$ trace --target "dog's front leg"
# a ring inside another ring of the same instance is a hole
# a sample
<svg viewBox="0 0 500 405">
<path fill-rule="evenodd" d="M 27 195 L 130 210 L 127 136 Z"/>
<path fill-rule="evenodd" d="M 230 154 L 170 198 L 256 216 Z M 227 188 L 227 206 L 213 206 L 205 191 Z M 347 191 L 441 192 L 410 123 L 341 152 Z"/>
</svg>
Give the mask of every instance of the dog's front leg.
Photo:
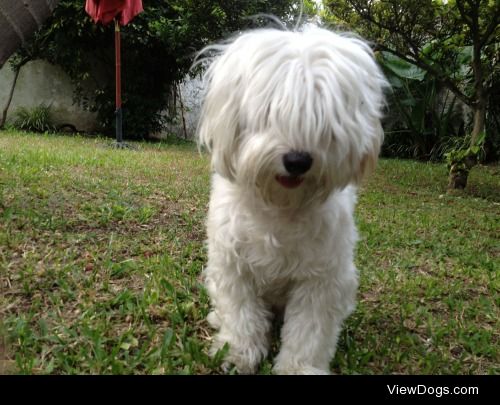
<svg viewBox="0 0 500 405">
<path fill-rule="evenodd" d="M 335 353 L 338 337 L 344 320 L 354 308 L 357 285 L 357 279 L 354 271 L 352 277 L 346 279 L 341 282 L 314 278 L 309 280 L 299 282 L 291 292 L 285 311 L 285 319 L 281 334 L 282 344 L 280 351 L 275 361 L 274 374 L 330 374 L 329 364 Z"/>
<path fill-rule="evenodd" d="M 208 320 L 211 325 L 219 330 L 214 339 L 210 352 L 212 356 L 227 343 L 229 344 L 229 351 L 225 358 L 226 364 L 234 364 L 239 373 L 246 374 L 255 373 L 258 365 L 267 355 L 269 343 L 269 334 L 271 323 L 271 315 L 262 298 L 258 297 L 251 283 L 233 270 L 228 272 L 222 277 L 207 277 L 206 284 L 214 306 L 214 311 L 209 314 Z M 219 271 L 216 276 L 220 276 Z"/>
</svg>

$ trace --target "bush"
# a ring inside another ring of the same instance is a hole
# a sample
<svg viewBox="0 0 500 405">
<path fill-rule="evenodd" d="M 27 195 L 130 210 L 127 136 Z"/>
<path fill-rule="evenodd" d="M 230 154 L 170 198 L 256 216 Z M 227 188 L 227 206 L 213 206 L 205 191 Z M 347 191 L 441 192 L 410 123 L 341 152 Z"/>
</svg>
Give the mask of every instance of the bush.
<svg viewBox="0 0 500 405">
<path fill-rule="evenodd" d="M 56 128 L 52 121 L 50 106 L 43 104 L 32 108 L 20 107 L 15 111 L 14 116 L 13 127 L 19 130 L 42 133 L 47 132 L 54 132 Z"/>
<path fill-rule="evenodd" d="M 122 28 L 122 77 L 123 127 L 125 139 L 141 139 L 162 130 L 169 118 L 162 113 L 167 105 L 171 88 L 185 77 L 197 52 L 204 46 L 252 24 L 246 17 L 262 12 L 272 13 L 280 17 L 293 15 L 293 6 L 299 0 L 208 0 L 204 1 L 186 0 L 148 0 L 144 4 L 144 12 L 139 14 L 131 23 Z M 53 15 L 25 46 L 18 52 L 17 57 L 41 58 L 62 67 L 76 85 L 75 100 L 85 108 L 98 114 L 98 119 L 106 134 L 111 136 L 115 133 L 114 30 L 112 23 L 105 27 L 93 23 L 85 12 L 82 0 L 61 0 Z"/>
<path fill-rule="evenodd" d="M 475 142 L 474 144 L 471 144 L 470 136 L 465 137 L 464 144 L 444 154 L 450 175 L 448 188 L 452 190 L 455 189 L 464 189 L 467 184 L 468 175 L 472 167 L 476 165 L 481 156 L 480 156 L 484 151 L 485 132 L 483 132 Z"/>
</svg>

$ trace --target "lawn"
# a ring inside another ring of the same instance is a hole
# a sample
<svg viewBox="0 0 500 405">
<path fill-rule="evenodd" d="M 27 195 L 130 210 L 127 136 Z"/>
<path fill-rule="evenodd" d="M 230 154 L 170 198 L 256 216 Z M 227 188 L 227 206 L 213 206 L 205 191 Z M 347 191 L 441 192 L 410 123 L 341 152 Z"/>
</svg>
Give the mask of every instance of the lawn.
<svg viewBox="0 0 500 405">
<path fill-rule="evenodd" d="M 211 332 L 205 320 L 210 305 L 200 281 L 200 273 L 205 261 L 204 225 L 209 189 L 209 167 L 207 157 L 199 154 L 191 143 L 168 142 L 155 144 L 133 143 L 134 150 L 112 150 L 110 139 L 24 134 L 6 131 L 0 133 L 0 373 L 55 374 L 119 374 L 220 373 L 220 359 L 211 360 L 206 354 Z M 500 166 L 478 166 L 472 171 L 469 190 L 452 196 L 446 194 L 446 168 L 442 165 L 382 159 L 376 172 L 361 188 L 356 218 L 361 234 L 357 257 L 361 278 L 358 307 L 343 330 L 332 371 L 344 374 L 500 374 L 499 346 L 500 194 Z M 272 362 L 263 363 L 260 373 L 269 374 Z"/>
</svg>

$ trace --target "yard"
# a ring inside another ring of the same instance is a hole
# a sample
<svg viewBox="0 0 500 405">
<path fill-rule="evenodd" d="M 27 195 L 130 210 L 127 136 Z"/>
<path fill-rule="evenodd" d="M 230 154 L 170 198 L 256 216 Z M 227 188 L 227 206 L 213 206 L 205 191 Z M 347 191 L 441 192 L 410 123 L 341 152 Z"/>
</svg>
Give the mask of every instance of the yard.
<svg viewBox="0 0 500 405">
<path fill-rule="evenodd" d="M 206 256 L 204 248 L 204 222 L 209 190 L 209 168 L 207 156 L 199 154 L 192 143 L 168 142 L 155 144 L 134 143 L 134 150 L 115 150 L 108 139 L 27 134 L 0 131 L 0 373 L 54 374 L 161 374 L 180 373 L 197 374 L 220 373 L 219 360 L 209 359 L 206 353 L 211 332 L 205 320 L 210 305 L 199 279 Z M 446 166 L 402 160 L 381 160 L 377 171 L 361 188 L 356 218 L 362 238 L 358 246 L 357 263 L 361 276 L 358 307 L 345 326 L 331 370 L 343 374 L 500 374 L 499 272 L 500 268 L 500 166 L 481 166 L 473 169 L 466 192 L 446 195 Z M 270 359 L 259 370 L 265 375 L 271 371 Z"/>
</svg>

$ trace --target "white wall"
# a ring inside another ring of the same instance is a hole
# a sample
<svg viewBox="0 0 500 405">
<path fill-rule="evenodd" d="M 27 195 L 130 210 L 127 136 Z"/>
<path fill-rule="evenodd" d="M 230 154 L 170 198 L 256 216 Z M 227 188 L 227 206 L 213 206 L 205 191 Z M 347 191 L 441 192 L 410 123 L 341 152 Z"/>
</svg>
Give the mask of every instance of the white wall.
<svg viewBox="0 0 500 405">
<path fill-rule="evenodd" d="M 96 114 L 85 111 L 73 102 L 73 86 L 70 79 L 60 67 L 52 65 L 42 59 L 29 62 L 23 66 L 20 72 L 8 114 L 7 119 L 12 118 L 16 108 L 22 106 L 30 108 L 42 104 L 50 105 L 53 116 L 53 120 L 56 125 L 71 124 L 79 131 L 93 131 L 97 129 Z M 0 112 L 4 108 L 10 91 L 14 73 L 7 62 L 0 71 Z"/>
<path fill-rule="evenodd" d="M 186 77 L 179 87 L 184 108 L 184 116 L 186 128 L 187 139 L 193 139 L 195 134 L 199 118 L 204 90 L 203 81 L 197 77 L 194 78 Z M 179 137 L 183 138 L 185 137 L 181 112 L 181 106 L 179 98 L 177 96 L 176 105 L 176 116 L 175 123 L 168 125 L 167 132 L 173 133 Z"/>
<path fill-rule="evenodd" d="M 78 131 L 91 132 L 98 131 L 97 114 L 88 112 L 74 103 L 73 98 L 74 87 L 65 72 L 59 67 L 42 60 L 35 60 L 27 63 L 21 70 L 8 114 L 8 120 L 13 118 L 16 108 L 22 106 L 30 108 L 42 104 L 50 105 L 55 125 L 72 124 Z M 192 139 L 195 133 L 200 112 L 203 92 L 203 84 L 201 78 L 192 78 L 186 77 L 185 81 L 179 85 L 184 108 L 184 117 L 186 125 L 187 139 Z M 6 103 L 14 75 L 8 62 L 0 71 L 0 111 L 2 111 Z M 184 137 L 184 132 L 179 99 L 178 96 L 176 108 L 177 116 L 174 123 L 168 126 L 166 132 L 173 133 L 180 137 Z M 157 134 L 161 136 L 165 134 Z"/>
</svg>

